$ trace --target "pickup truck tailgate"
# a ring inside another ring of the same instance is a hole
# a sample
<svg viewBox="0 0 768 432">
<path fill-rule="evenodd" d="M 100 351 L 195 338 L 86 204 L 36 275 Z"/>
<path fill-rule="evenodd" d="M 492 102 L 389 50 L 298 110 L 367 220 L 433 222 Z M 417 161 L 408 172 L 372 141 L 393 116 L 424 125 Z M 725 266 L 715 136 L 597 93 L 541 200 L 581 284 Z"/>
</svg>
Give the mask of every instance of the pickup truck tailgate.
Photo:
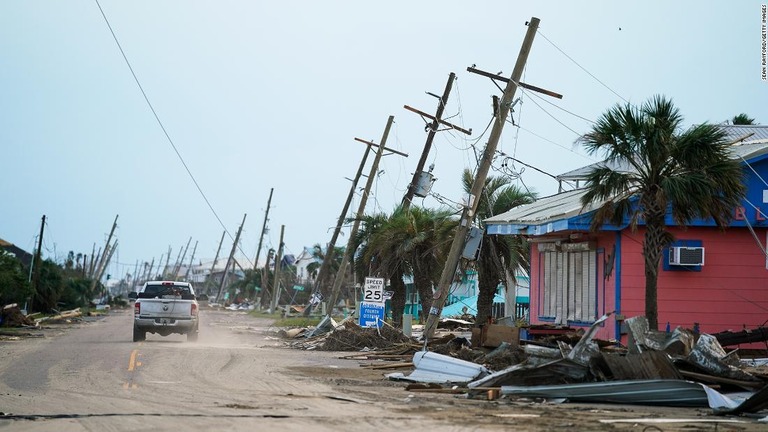
<svg viewBox="0 0 768 432">
<path fill-rule="evenodd" d="M 189 319 L 192 315 L 192 309 L 193 301 L 177 299 L 166 299 L 141 299 L 137 301 L 140 303 L 140 311 L 139 316 L 143 318 L 151 318 L 156 317 L 181 319 L 185 318 Z"/>
</svg>

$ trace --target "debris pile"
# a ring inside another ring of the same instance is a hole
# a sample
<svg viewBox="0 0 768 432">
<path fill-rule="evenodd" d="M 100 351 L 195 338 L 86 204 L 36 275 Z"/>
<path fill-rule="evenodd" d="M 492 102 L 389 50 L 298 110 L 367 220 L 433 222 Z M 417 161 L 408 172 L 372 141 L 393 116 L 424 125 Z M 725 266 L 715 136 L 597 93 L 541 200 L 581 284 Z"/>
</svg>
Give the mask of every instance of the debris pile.
<svg viewBox="0 0 768 432">
<path fill-rule="evenodd" d="M 405 345 L 407 346 L 417 343 L 405 335 L 399 330 L 387 325 L 385 325 L 380 328 L 362 328 L 353 321 L 348 321 L 327 335 L 323 344 L 317 349 L 327 351 L 359 351 L 365 349 L 390 349 Z"/>
<path fill-rule="evenodd" d="M 16 303 L 4 306 L 0 313 L 0 327 L 18 327 L 35 326 L 35 322 L 31 319 L 23 314 Z"/>
</svg>

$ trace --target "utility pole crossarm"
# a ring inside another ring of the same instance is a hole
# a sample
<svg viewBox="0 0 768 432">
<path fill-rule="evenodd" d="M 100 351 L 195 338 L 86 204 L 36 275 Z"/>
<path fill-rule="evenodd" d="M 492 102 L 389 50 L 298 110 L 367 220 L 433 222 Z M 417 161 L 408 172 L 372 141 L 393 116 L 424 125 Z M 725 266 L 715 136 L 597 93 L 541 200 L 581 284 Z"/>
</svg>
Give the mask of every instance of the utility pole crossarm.
<svg viewBox="0 0 768 432">
<path fill-rule="evenodd" d="M 382 147 L 381 145 L 373 143 L 373 142 L 365 140 L 355 137 L 354 139 L 359 142 L 361 142 L 371 146 L 377 147 Z M 408 157 L 408 154 L 389 148 L 385 147 L 382 148 L 386 151 L 387 151 L 400 155 L 404 157 Z"/>
<path fill-rule="evenodd" d="M 555 92 L 521 82 L 517 82 L 516 84 L 525 89 L 533 91 L 547 95 L 561 100 L 564 96 Z M 473 67 L 468 67 L 467 70 L 468 72 L 473 73 L 506 83 L 510 81 L 508 78 L 495 74 L 477 69 Z"/>
<path fill-rule="evenodd" d="M 449 127 L 465 134 L 470 135 L 472 134 L 472 129 L 467 130 L 441 119 L 437 119 L 436 117 L 419 110 L 411 107 L 407 105 L 404 105 L 404 108 L 415 113 L 434 121 L 437 120 L 439 123 Z"/>
</svg>

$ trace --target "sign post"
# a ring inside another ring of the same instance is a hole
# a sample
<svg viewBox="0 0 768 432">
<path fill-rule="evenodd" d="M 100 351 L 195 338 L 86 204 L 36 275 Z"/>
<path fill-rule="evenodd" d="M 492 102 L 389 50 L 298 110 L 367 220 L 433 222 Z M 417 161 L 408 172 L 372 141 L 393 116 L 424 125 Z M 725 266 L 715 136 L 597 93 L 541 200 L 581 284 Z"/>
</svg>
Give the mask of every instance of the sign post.
<svg viewBox="0 0 768 432">
<path fill-rule="evenodd" d="M 380 328 L 383 324 L 385 312 L 384 285 L 384 278 L 374 278 L 366 277 L 363 289 L 363 298 L 360 307 L 359 322 L 360 326 L 365 328 L 376 327 Z"/>
</svg>

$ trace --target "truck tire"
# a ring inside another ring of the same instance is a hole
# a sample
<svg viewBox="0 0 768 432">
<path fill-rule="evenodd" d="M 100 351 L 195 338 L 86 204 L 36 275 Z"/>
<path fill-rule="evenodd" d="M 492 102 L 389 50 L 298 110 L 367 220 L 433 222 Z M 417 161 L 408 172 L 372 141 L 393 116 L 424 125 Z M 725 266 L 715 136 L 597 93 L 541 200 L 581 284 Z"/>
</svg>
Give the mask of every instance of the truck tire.
<svg viewBox="0 0 768 432">
<path fill-rule="evenodd" d="M 133 332 L 133 342 L 138 342 L 147 340 L 146 339 L 146 332 L 139 329 L 135 326 L 134 325 Z"/>
</svg>

